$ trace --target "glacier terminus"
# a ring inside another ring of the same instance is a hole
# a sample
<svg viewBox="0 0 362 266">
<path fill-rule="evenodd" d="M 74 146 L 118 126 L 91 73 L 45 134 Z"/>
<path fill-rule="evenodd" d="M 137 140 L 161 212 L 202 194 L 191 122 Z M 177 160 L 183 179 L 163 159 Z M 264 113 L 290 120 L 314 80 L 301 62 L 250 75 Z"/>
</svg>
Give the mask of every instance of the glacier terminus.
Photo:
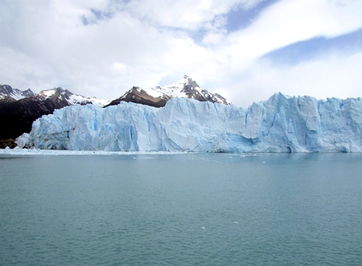
<svg viewBox="0 0 362 266">
<path fill-rule="evenodd" d="M 75 150 L 134 151 L 175 151 L 198 152 L 232 152 L 236 153 L 251 152 L 362 152 L 362 99 L 358 98 L 318 100 L 312 97 L 306 96 L 291 97 L 278 93 L 265 101 L 253 104 L 247 108 L 208 102 L 200 102 L 192 99 L 182 98 L 175 98 L 168 101 L 164 107 L 160 108 L 125 102 L 104 108 L 93 105 L 75 105 L 56 110 L 50 115 L 45 115 L 34 122 L 30 134 L 23 134 L 17 140 L 18 147 L 45 149 Z"/>
</svg>

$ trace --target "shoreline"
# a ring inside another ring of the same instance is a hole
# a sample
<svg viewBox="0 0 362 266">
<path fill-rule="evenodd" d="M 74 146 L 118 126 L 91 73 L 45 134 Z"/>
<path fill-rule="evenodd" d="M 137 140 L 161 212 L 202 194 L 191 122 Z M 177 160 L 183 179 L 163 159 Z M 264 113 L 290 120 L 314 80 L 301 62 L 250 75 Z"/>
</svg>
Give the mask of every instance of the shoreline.
<svg viewBox="0 0 362 266">
<path fill-rule="evenodd" d="M 77 150 L 53 150 L 31 149 L 27 149 L 15 148 L 13 149 L 7 148 L 3 149 L 0 149 L 0 155 L 19 155 L 23 156 L 42 155 L 48 156 L 49 155 L 59 156 L 76 155 L 100 155 L 104 156 L 115 155 L 169 155 L 202 154 L 221 154 L 250 156 L 265 155 L 287 154 L 291 155 L 304 154 L 343 154 L 341 153 L 350 154 L 361 154 L 361 152 L 304 152 L 295 152 L 291 153 L 285 152 L 247 152 L 243 153 L 213 152 L 202 152 L 180 151 L 176 152 L 166 151 L 102 151 L 98 150 L 98 151 L 85 150 L 81 151 Z"/>
<path fill-rule="evenodd" d="M 156 151 L 150 152 L 142 151 L 128 151 L 130 152 L 124 151 L 93 151 L 85 150 L 87 151 L 67 150 L 51 150 L 31 149 L 27 149 L 16 148 L 12 149 L 0 149 L 0 155 L 56 155 L 94 155 L 173 155 L 193 153 L 194 152 L 178 152 Z"/>
</svg>

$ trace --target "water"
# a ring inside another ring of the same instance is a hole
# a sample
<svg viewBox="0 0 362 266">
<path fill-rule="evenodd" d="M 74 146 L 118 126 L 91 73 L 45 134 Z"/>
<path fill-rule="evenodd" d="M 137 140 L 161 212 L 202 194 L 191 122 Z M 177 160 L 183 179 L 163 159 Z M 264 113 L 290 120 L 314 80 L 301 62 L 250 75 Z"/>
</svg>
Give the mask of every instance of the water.
<svg viewBox="0 0 362 266">
<path fill-rule="evenodd" d="M 268 155 L 246 156 L 225 154 L 183 155 L 80 156 L 0 156 L 0 265 L 239 265 L 362 265 L 362 154 L 342 154 Z"/>
</svg>

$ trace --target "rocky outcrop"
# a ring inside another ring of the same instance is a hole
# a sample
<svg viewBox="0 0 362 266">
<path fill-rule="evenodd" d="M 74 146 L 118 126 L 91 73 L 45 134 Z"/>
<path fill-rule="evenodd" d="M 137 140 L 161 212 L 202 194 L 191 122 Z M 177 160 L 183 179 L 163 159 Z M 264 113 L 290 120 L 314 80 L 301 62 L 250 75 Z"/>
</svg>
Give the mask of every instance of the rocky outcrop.
<svg viewBox="0 0 362 266">
<path fill-rule="evenodd" d="M 138 87 L 133 87 L 122 96 L 114 100 L 107 106 L 116 105 L 122 102 L 130 102 L 142 104 L 151 106 L 156 107 L 164 107 L 167 101 L 173 98 L 187 98 L 194 99 L 200 101 L 206 101 L 214 103 L 228 104 L 227 100 L 219 94 L 215 93 L 212 93 L 207 90 L 200 88 L 196 81 L 189 77 L 190 76 L 185 75 L 183 80 L 167 86 L 163 87 L 158 86 L 158 87 L 146 89 L 142 89 Z"/>
<path fill-rule="evenodd" d="M 122 96 L 112 101 L 106 106 L 104 107 L 115 105 L 117 105 L 122 102 L 130 102 L 142 104 L 151 106 L 156 107 L 163 107 L 169 99 L 171 97 L 164 96 L 154 97 L 150 95 L 144 90 L 143 90 L 138 87 L 133 87 Z"/>
</svg>

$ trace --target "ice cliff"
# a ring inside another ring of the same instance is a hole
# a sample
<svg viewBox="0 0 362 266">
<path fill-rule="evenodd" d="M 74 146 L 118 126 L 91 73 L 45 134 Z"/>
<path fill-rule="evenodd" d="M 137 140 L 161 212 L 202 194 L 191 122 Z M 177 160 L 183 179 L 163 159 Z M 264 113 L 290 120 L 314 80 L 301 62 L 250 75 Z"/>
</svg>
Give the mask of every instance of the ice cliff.
<svg viewBox="0 0 362 266">
<path fill-rule="evenodd" d="M 131 103 L 123 103 L 105 108 L 101 108 L 93 105 L 79 106 L 70 106 L 59 110 L 55 110 L 54 114 L 44 116 L 34 122 L 30 134 L 24 134 L 17 139 L 19 147 L 32 147 L 43 149 L 90 150 L 123 151 L 184 151 L 207 152 L 362 152 L 362 138 L 361 134 L 362 120 L 362 99 L 358 98 L 342 100 L 336 99 L 318 100 L 309 96 L 299 97 L 287 97 L 280 93 L 274 95 L 266 101 L 252 104 L 249 108 L 244 109 L 231 105 L 216 104 L 208 102 L 199 102 L 194 100 L 177 98 L 168 101 L 165 107 L 157 108 Z"/>
</svg>

